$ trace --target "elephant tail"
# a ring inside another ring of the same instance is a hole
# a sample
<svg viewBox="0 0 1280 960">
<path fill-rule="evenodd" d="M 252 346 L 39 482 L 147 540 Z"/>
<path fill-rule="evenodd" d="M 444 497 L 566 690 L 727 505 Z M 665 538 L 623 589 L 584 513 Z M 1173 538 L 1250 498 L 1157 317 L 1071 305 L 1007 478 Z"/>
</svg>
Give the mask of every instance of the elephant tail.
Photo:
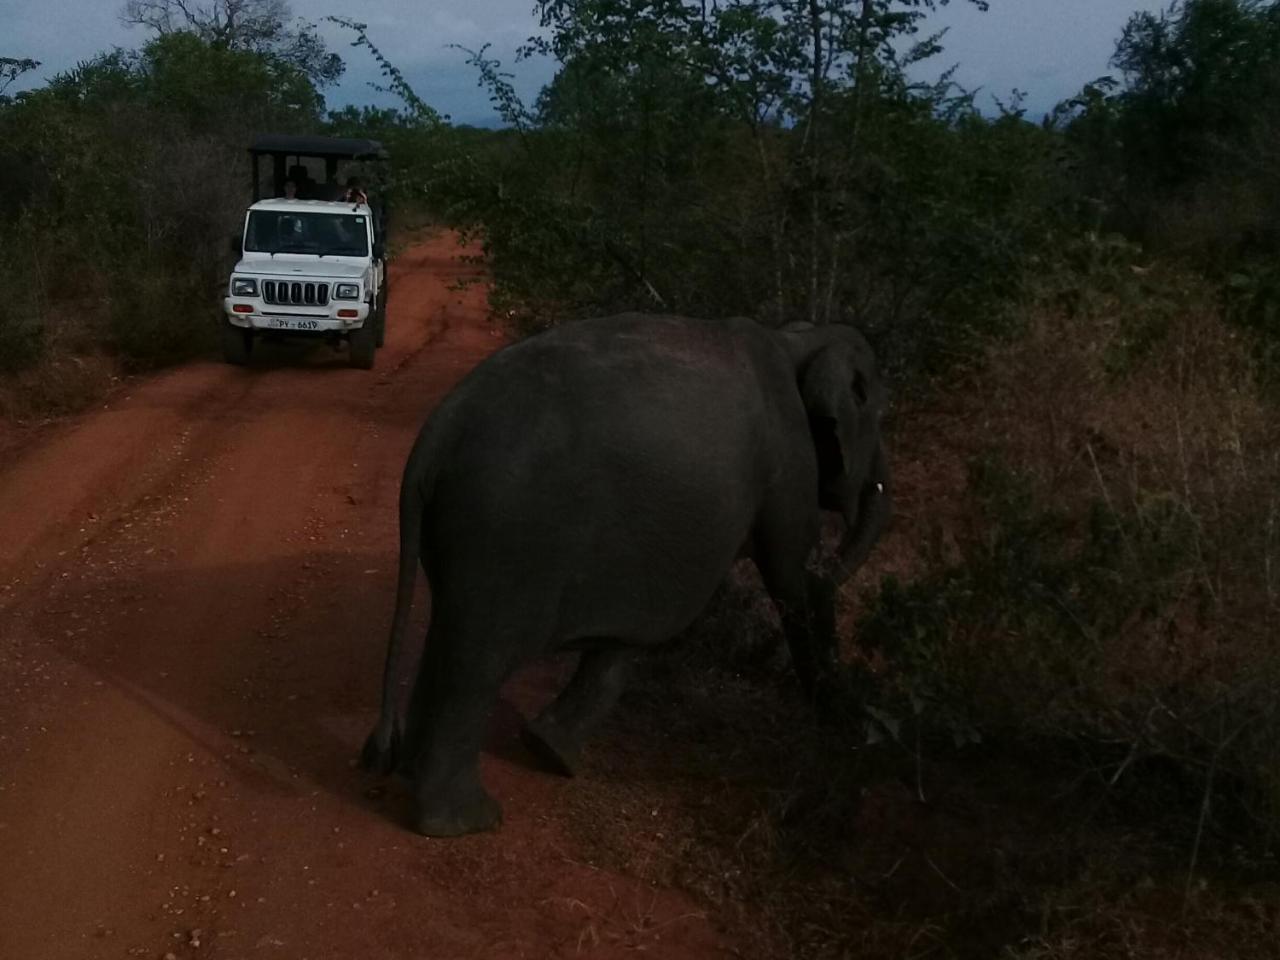
<svg viewBox="0 0 1280 960">
<path fill-rule="evenodd" d="M 418 565 L 421 555 L 422 525 L 426 498 L 420 485 L 411 482 L 407 470 L 400 497 L 400 540 L 396 597 L 383 677 L 381 713 L 377 725 L 364 744 L 361 755 L 361 767 L 385 776 L 397 768 L 402 737 L 400 723 L 398 699 L 396 693 L 404 637 L 411 612 Z"/>
</svg>

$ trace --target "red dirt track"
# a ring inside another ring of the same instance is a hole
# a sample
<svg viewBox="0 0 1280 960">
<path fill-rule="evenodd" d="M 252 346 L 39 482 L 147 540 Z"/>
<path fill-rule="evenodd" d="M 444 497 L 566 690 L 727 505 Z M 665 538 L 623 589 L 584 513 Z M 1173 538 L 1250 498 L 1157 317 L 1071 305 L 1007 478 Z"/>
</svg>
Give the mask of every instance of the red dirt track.
<svg viewBox="0 0 1280 960">
<path fill-rule="evenodd" d="M 387 342 L 372 373 L 348 368 L 345 355 L 323 345 L 267 344 L 248 370 L 199 362 L 129 386 L 102 408 L 6 450 L 0 466 L 0 959 L 185 957 L 337 960 L 657 956 L 670 960 L 730 954 L 725 937 L 687 897 L 590 866 L 565 825 L 562 798 L 575 784 L 538 772 L 516 739 L 518 717 L 552 692 L 550 668 L 534 668 L 517 678 L 495 711 L 482 768 L 486 783 L 505 807 L 506 822 L 498 833 L 442 842 L 409 832 L 406 786 L 366 776 L 352 765 L 374 716 L 394 588 L 397 492 L 403 460 L 426 413 L 468 369 L 503 342 L 486 318 L 482 286 L 451 287 L 468 273 L 452 235 L 442 234 L 412 245 L 393 265 Z M 422 636 L 427 607 L 425 584 L 416 598 L 414 638 Z"/>
</svg>

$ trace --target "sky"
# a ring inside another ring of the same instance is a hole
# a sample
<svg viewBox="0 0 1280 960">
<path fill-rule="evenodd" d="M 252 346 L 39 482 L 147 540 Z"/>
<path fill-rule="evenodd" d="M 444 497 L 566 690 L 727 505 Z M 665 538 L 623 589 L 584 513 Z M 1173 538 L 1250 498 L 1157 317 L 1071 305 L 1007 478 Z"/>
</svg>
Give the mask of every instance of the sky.
<svg viewBox="0 0 1280 960">
<path fill-rule="evenodd" d="M 549 62 L 515 62 L 515 49 L 538 28 L 532 0 L 352 0 L 344 5 L 328 0 L 291 0 L 295 15 L 318 23 L 331 48 L 342 55 L 348 66 L 341 84 L 325 92 L 331 108 L 353 102 L 393 106 L 396 100 L 371 88 L 368 82 L 379 80 L 378 68 L 367 51 L 350 48 L 351 34 L 322 20 L 334 13 L 367 23 L 369 37 L 402 72 L 421 98 L 458 122 L 489 125 L 496 121 L 486 92 L 477 86 L 475 72 L 464 63 L 466 55 L 449 44 L 476 49 L 489 42 L 489 53 L 516 75 L 516 88 L 529 102 L 553 74 Z M 993 94 L 1006 100 L 1013 87 L 1025 91 L 1027 111 L 1036 116 L 1079 90 L 1083 84 L 1109 72 L 1108 62 L 1123 24 L 1134 11 L 1166 8 L 1168 0 L 990 0 L 990 10 L 983 14 L 965 0 L 954 0 L 932 17 L 926 28 L 948 29 L 942 54 L 916 71 L 920 79 L 934 79 L 944 69 L 958 64 L 955 80 L 969 89 L 980 88 L 978 106 L 990 110 Z M 40 59 L 41 69 L 8 92 L 30 86 L 114 46 L 133 48 L 144 43 L 146 31 L 119 23 L 120 0 L 0 0 L 0 56 Z"/>
</svg>

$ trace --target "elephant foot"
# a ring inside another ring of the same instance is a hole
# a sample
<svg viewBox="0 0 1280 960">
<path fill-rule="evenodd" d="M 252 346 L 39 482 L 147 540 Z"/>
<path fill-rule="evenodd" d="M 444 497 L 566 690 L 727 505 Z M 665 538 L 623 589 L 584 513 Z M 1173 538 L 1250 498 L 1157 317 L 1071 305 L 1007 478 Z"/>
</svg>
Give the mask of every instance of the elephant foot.
<svg viewBox="0 0 1280 960">
<path fill-rule="evenodd" d="M 475 794 L 465 802 L 446 804 L 434 803 L 429 805 L 420 803 L 414 827 L 419 834 L 429 837 L 442 838 L 455 837 L 494 829 L 500 825 L 503 819 L 501 805 L 480 787 Z"/>
<path fill-rule="evenodd" d="M 525 723 L 521 730 L 521 739 L 524 744 L 535 756 L 542 765 L 552 772 L 565 777 L 575 777 L 580 758 L 580 749 L 555 722 L 539 717 Z"/>
</svg>

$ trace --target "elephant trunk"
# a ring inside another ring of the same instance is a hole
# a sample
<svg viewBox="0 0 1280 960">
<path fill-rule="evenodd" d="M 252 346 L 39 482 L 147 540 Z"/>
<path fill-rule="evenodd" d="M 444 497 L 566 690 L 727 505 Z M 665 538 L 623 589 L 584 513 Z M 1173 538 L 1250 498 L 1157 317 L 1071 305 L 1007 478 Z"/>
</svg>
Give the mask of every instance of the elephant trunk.
<svg viewBox="0 0 1280 960">
<path fill-rule="evenodd" d="M 882 446 L 876 451 L 869 476 L 856 497 L 851 497 L 842 514 L 846 528 L 838 548 L 831 579 L 838 585 L 844 583 L 855 573 L 866 559 L 883 531 L 891 511 L 891 495 L 886 460 Z"/>
</svg>

